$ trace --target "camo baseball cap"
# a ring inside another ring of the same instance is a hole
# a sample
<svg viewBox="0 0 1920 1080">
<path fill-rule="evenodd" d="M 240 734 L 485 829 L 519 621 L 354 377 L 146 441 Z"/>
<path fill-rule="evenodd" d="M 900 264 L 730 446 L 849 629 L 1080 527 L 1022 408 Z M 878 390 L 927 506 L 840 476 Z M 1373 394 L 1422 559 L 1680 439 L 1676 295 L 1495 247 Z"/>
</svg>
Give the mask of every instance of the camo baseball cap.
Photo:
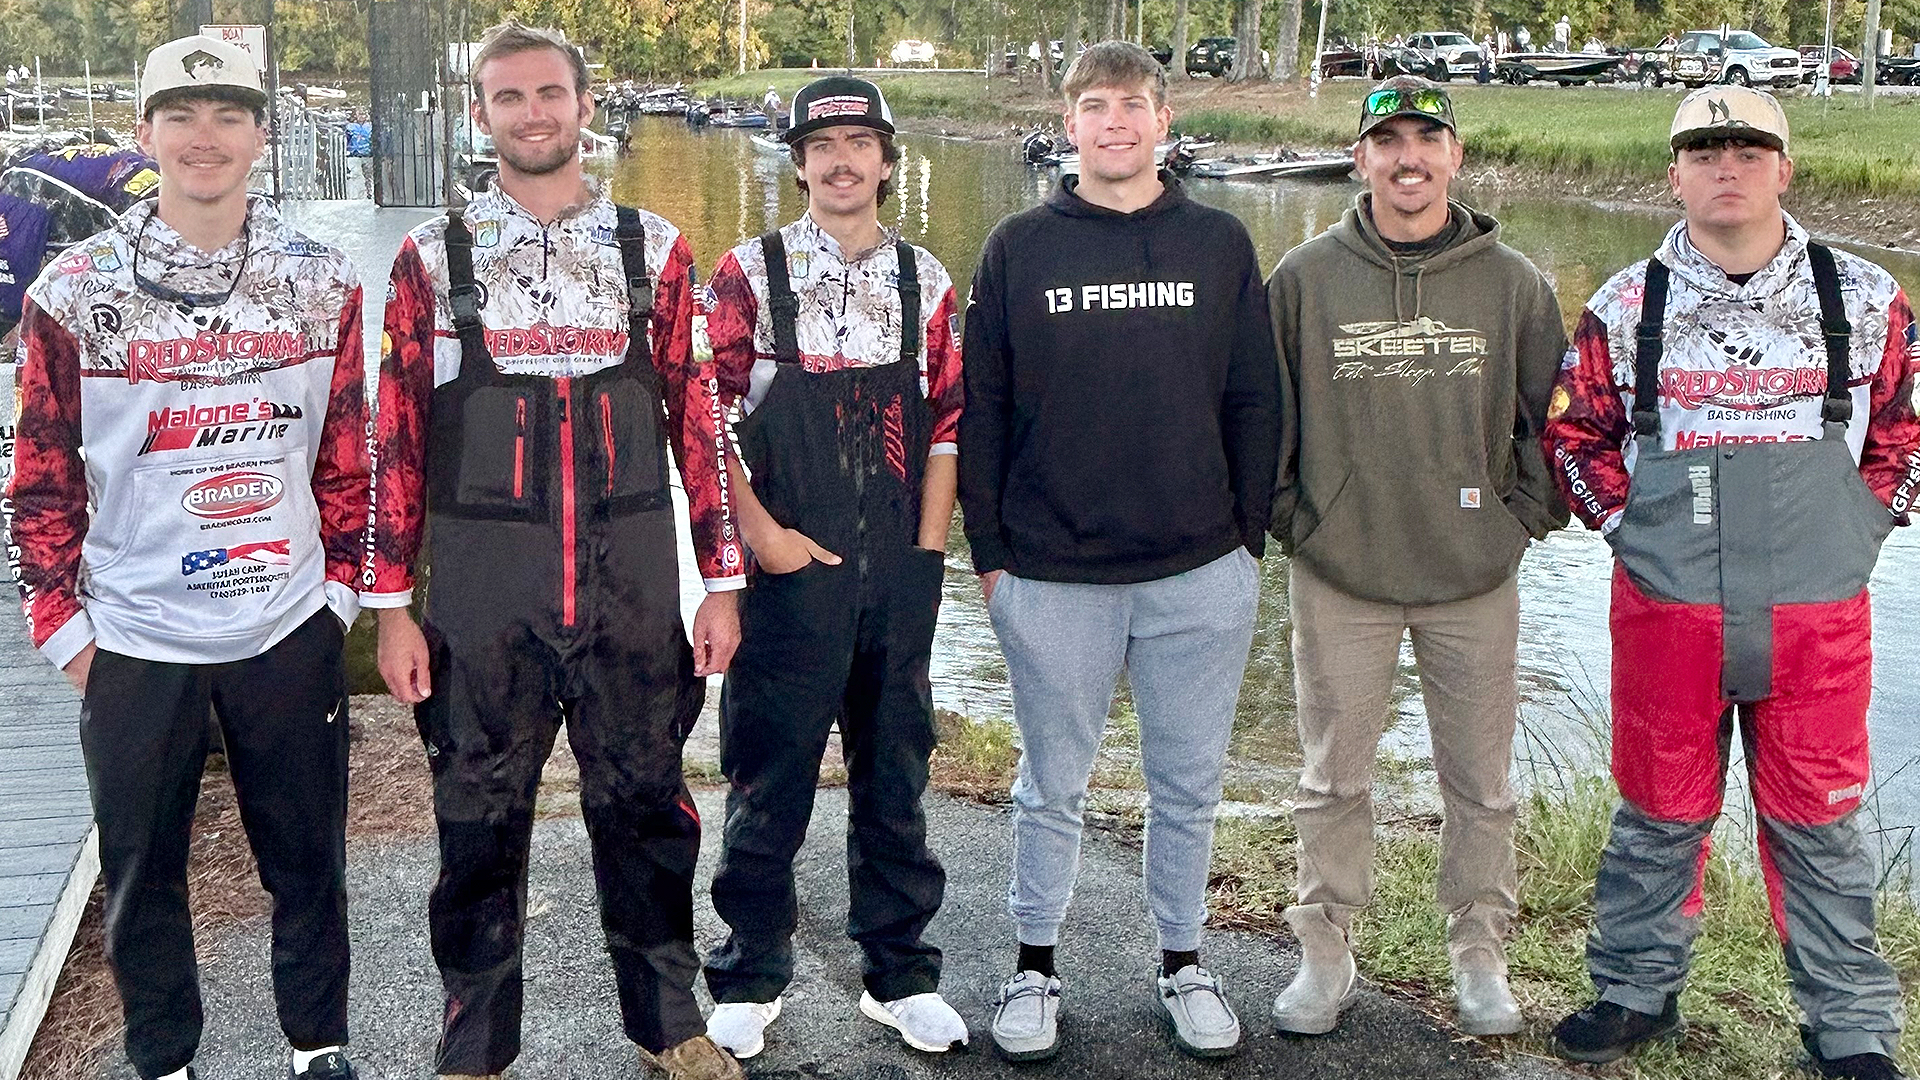
<svg viewBox="0 0 1920 1080">
<path fill-rule="evenodd" d="M 249 52 L 238 45 L 203 35 L 193 35 L 165 43 L 150 51 L 141 74 L 139 112 L 145 116 L 151 98 L 156 94 L 181 89 L 227 88 L 239 92 L 239 96 L 255 107 L 264 107 L 268 102 L 258 65 Z"/>
<path fill-rule="evenodd" d="M 1718 138 L 1739 138 L 1770 146 L 1785 153 L 1788 147 L 1788 122 L 1781 105 L 1773 95 L 1757 89 L 1734 85 L 1712 85 L 1691 92 L 1684 98 L 1676 112 L 1670 131 L 1670 148 L 1675 151 L 1704 140 Z"/>
<path fill-rule="evenodd" d="M 1384 80 L 1364 99 L 1358 134 L 1363 137 L 1374 127 L 1398 117 L 1409 116 L 1436 122 L 1458 133 L 1450 97 L 1444 88 L 1425 78 L 1409 75 L 1397 75 Z"/>
</svg>

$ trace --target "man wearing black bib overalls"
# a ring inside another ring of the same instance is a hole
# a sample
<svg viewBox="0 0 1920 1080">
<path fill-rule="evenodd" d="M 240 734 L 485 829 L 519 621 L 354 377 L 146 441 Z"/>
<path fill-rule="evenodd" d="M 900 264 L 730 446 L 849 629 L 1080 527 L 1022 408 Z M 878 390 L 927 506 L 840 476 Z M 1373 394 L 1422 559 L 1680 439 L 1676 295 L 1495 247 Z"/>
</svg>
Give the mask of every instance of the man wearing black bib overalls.
<svg viewBox="0 0 1920 1080">
<path fill-rule="evenodd" d="M 687 241 L 662 217 L 616 205 L 580 171 L 578 127 L 594 111 L 580 54 L 559 35 L 509 24 L 492 32 L 474 60 L 477 122 L 497 141 L 501 181 L 459 210 L 415 228 L 396 259 L 385 317 L 372 542 L 362 597 L 380 616 L 380 670 L 397 699 L 413 704 L 432 772 L 442 867 L 428 905 L 433 952 L 447 995 L 435 1072 L 456 1077 L 497 1077 L 520 1052 L 529 845 L 540 774 L 562 721 L 580 768 L 581 801 L 626 1036 L 680 1080 L 738 1080 L 740 1068 L 707 1038 L 695 997 L 692 885 L 701 825 L 681 775 L 681 747 L 702 706 L 702 675 L 725 666 L 733 637 L 710 630 L 711 603 L 696 617 L 691 650 L 681 621 L 668 450 L 679 460 L 703 576 L 719 578 L 728 560 L 716 529 L 719 424 L 712 416 L 679 411 L 695 367 L 691 355 L 691 258 Z M 408 616 L 413 563 L 429 531 L 432 572 L 422 632 Z"/>
<path fill-rule="evenodd" d="M 848 931 L 866 955 L 861 1011 L 922 1051 L 943 1051 L 968 1037 L 963 1020 L 937 995 L 941 953 L 921 936 L 943 899 L 945 872 L 928 847 L 921 803 L 935 741 L 928 667 L 956 482 L 955 436 L 962 396 L 953 286 L 940 262 L 880 226 L 877 214 L 897 157 L 890 116 L 878 89 L 864 80 L 830 76 L 796 95 L 787 139 L 810 210 L 801 220 L 735 248 L 716 267 L 707 329 L 713 343 L 717 400 L 698 385 L 686 411 L 740 410 L 731 497 L 754 564 L 739 604 L 740 648 L 728 673 L 721 704 L 722 767 L 731 784 L 713 903 L 731 932 L 705 969 L 717 1005 L 708 1034 L 741 1059 L 757 1054 L 794 971 L 791 938 L 798 917 L 792 863 L 806 831 L 824 748 L 837 721 L 848 773 L 850 901 Z"/>
<path fill-rule="evenodd" d="M 1682 1030 L 1679 1001 L 1701 915 L 1711 829 L 1719 813 L 1734 728 L 1738 726 L 1757 817 L 1760 862 L 1813 1069 L 1826 1078 L 1893 1078 L 1903 1009 L 1896 973 L 1879 951 L 1875 928 L 1876 868 L 1865 847 L 1859 811 L 1870 775 L 1867 718 L 1873 671 L 1867 583 L 1888 530 L 1906 521 L 1920 481 L 1920 427 L 1912 399 L 1919 352 L 1909 300 L 1888 272 L 1863 258 L 1816 244 L 1779 206 L 1792 174 L 1785 114 L 1767 93 L 1721 85 L 1688 95 L 1672 123 L 1670 181 L 1686 212 L 1653 259 L 1622 270 L 1589 301 L 1552 396 L 1543 442 L 1574 511 L 1612 545 L 1612 770 L 1622 797 L 1599 869 L 1587 963 L 1600 1000 L 1560 1023 L 1554 1049 L 1577 1062 L 1604 1062 Z"/>
</svg>

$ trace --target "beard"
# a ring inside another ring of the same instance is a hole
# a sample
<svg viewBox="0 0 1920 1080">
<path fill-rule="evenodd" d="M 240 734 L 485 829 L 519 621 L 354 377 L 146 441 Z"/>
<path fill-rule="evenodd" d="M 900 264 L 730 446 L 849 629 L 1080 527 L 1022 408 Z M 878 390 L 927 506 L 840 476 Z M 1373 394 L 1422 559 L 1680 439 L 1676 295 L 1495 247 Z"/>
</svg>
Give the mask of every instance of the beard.
<svg viewBox="0 0 1920 1080">
<path fill-rule="evenodd" d="M 570 139 L 557 139 L 543 147 L 522 147 L 516 144 L 496 141 L 496 151 L 502 163 L 521 175 L 541 176 L 555 172 L 575 159 L 579 151 L 579 139 L 577 135 Z"/>
</svg>

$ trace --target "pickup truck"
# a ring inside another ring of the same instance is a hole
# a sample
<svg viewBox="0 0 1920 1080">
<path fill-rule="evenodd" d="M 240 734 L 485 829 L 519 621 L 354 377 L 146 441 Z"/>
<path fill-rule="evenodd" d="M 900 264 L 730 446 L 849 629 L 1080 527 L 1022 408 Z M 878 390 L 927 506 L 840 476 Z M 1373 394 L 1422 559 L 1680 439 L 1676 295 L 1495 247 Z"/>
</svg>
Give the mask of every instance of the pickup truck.
<svg viewBox="0 0 1920 1080">
<path fill-rule="evenodd" d="M 1693 89 L 1714 81 L 1738 85 L 1771 85 L 1782 88 L 1798 85 L 1802 76 L 1802 62 L 1799 53 L 1792 49 L 1774 47 L 1749 30 L 1731 30 L 1724 33 L 1718 30 L 1695 30 L 1682 35 L 1674 51 L 1671 77 Z"/>
</svg>

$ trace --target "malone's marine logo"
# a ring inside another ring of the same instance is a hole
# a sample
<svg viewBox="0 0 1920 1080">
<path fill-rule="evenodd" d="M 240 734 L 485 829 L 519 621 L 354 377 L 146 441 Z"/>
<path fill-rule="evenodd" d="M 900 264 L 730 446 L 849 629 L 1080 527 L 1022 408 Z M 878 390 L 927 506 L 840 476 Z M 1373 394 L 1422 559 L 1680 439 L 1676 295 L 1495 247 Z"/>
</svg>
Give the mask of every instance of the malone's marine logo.
<svg viewBox="0 0 1920 1080">
<path fill-rule="evenodd" d="M 147 436 L 137 454 L 143 455 L 153 452 L 228 445 L 245 442 L 264 442 L 285 437 L 293 422 L 303 417 L 301 405 L 256 399 L 231 404 L 199 405 L 150 411 Z"/>
<path fill-rule="evenodd" d="M 196 82 L 218 79 L 226 66 L 224 60 L 205 50 L 195 50 L 181 59 L 181 65 L 187 77 Z"/>
<path fill-rule="evenodd" d="M 190 513 L 202 518 L 227 519 L 261 512 L 277 504 L 283 493 L 284 485 L 280 478 L 269 474 L 246 471 L 235 471 L 215 476 L 191 486 L 182 496 L 182 505 Z"/>
</svg>

